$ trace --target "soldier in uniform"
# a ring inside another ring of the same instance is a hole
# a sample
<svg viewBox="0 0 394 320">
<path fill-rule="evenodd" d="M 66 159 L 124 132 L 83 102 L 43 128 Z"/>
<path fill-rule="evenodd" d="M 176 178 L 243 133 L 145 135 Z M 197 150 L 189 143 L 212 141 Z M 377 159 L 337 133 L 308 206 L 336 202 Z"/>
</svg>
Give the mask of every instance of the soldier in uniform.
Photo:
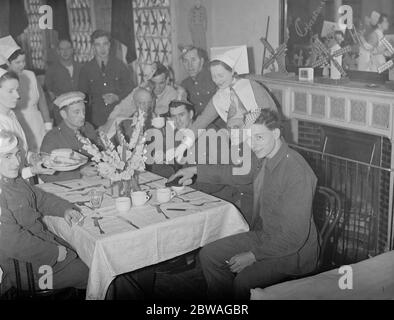
<svg viewBox="0 0 394 320">
<path fill-rule="evenodd" d="M 87 119 L 96 127 L 103 126 L 116 105 L 126 97 L 133 90 L 133 84 L 130 71 L 124 63 L 110 54 L 110 36 L 107 32 L 100 30 L 96 30 L 91 37 L 91 41 L 94 48 L 95 57 L 82 68 L 79 81 L 79 90 L 85 93 L 88 97 L 89 103 L 87 115 Z"/>
<path fill-rule="evenodd" d="M 58 59 L 56 62 L 47 69 L 45 77 L 45 85 L 52 102 L 61 94 L 78 90 L 78 85 L 80 73 L 82 66 L 80 63 L 74 60 L 74 51 L 71 42 L 67 39 L 63 39 L 59 41 L 57 49 Z M 54 119 L 57 126 L 62 120 L 59 111 L 56 107 L 53 110 Z"/>
<path fill-rule="evenodd" d="M 180 47 L 181 51 L 181 58 L 185 69 L 188 74 L 188 77 L 182 81 L 181 85 L 187 92 L 190 102 L 195 106 L 196 112 L 196 116 L 200 115 L 217 90 L 216 84 L 212 81 L 211 74 L 206 64 L 207 56 L 204 50 L 191 46 L 187 46 L 185 47 Z"/>
<path fill-rule="evenodd" d="M 1 190 L 0 197 L 1 212 L 0 219 L 0 264 L 8 278 L 15 285 L 15 272 L 13 259 L 20 261 L 20 272 L 22 289 L 27 289 L 28 284 L 27 274 L 24 269 L 25 262 L 31 263 L 36 287 L 38 290 L 41 275 L 39 269 L 43 266 L 51 266 L 53 273 L 53 289 L 72 287 L 82 289 L 86 287 L 88 279 L 88 268 L 79 258 L 70 245 L 47 230 L 41 221 L 44 216 L 54 216 L 63 217 L 70 226 L 81 219 L 82 215 L 74 205 L 56 196 L 45 192 L 31 185 L 20 177 L 21 158 L 20 149 L 16 135 L 7 131 L 1 131 L 0 136 L 0 186 Z"/>
<path fill-rule="evenodd" d="M 83 135 L 93 141 L 98 141 L 98 137 L 97 133 L 91 124 L 85 121 L 85 95 L 80 92 L 70 92 L 65 94 L 60 95 L 54 102 L 59 108 L 60 114 L 63 119 L 59 126 L 51 130 L 44 138 L 41 148 L 41 152 L 50 153 L 55 149 L 68 148 L 88 156 L 82 148 L 82 145 L 76 137 L 77 130 Z M 53 176 L 45 175 L 41 175 L 40 177 L 44 182 L 62 181 L 74 179 L 79 179 L 84 176 L 84 177 L 95 176 L 97 173 L 97 169 L 92 164 L 88 163 L 87 165 L 72 171 L 64 172 L 56 172 Z"/>
</svg>

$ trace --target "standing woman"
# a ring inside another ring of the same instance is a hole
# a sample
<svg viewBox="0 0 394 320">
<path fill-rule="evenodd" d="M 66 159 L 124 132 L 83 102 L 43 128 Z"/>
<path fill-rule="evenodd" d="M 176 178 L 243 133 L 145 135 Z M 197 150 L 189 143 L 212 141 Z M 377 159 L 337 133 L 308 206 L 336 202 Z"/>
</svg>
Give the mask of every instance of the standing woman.
<svg viewBox="0 0 394 320">
<path fill-rule="evenodd" d="M 42 88 L 38 82 L 35 74 L 31 71 L 25 70 L 26 60 L 26 55 L 11 37 L 9 36 L 4 38 L 0 39 L 0 53 L 7 61 L 8 70 L 17 74 L 19 78 L 19 94 L 20 98 L 17 103 L 15 113 L 25 133 L 29 150 L 35 152 L 39 151 L 45 133 L 52 128 L 52 121 L 50 118 L 45 96 Z"/>
<path fill-rule="evenodd" d="M 12 72 L 8 72 L 5 70 L 0 68 L 0 131 L 3 130 L 8 131 L 16 135 L 22 151 L 22 157 L 24 164 L 27 164 L 27 159 L 32 157 L 28 156 L 29 152 L 26 135 L 13 110 L 15 109 L 19 98 L 18 87 L 19 89 L 19 83 L 18 76 Z M 41 166 L 42 162 L 36 160 L 31 166 L 25 167 L 21 171 L 23 179 L 27 179 L 37 174 L 47 174 L 51 175 L 55 172 L 50 169 L 46 169 Z"/>
<path fill-rule="evenodd" d="M 218 88 L 216 93 L 203 111 L 193 124 L 189 131 L 189 135 L 185 137 L 181 144 L 177 148 L 174 154 L 178 161 L 182 158 L 185 150 L 191 148 L 196 138 L 200 136 L 199 129 L 205 129 L 214 121 L 219 117 L 227 123 L 229 119 L 229 114 L 234 113 L 233 116 L 238 116 L 238 113 L 244 114 L 262 108 L 266 108 L 277 111 L 276 104 L 267 90 L 261 85 L 254 80 L 244 79 L 240 78 L 237 73 L 240 67 L 239 61 L 241 56 L 241 51 L 238 48 L 230 50 L 219 56 L 213 58 L 210 63 L 210 69 L 213 81 Z M 171 161 L 172 156 L 169 152 L 167 161 Z"/>
</svg>

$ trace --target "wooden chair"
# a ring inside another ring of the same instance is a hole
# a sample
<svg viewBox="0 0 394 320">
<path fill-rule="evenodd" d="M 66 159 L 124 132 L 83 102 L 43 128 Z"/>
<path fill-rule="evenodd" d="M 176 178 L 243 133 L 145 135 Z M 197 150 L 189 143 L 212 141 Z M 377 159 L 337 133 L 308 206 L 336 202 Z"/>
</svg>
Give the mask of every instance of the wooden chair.
<svg viewBox="0 0 394 320">
<path fill-rule="evenodd" d="M 75 288 L 52 289 L 50 290 L 38 290 L 35 285 L 34 275 L 33 270 L 32 263 L 25 262 L 28 282 L 28 290 L 24 290 L 22 287 L 21 269 L 20 266 L 21 262 L 15 259 L 13 261 L 14 265 L 16 285 L 16 288 L 13 288 L 6 294 L 5 299 L 12 300 L 80 300 L 84 299 L 84 290 L 79 290 Z"/>
<path fill-rule="evenodd" d="M 313 213 L 315 222 L 319 232 L 320 248 L 320 252 L 316 272 L 318 272 L 323 268 L 328 268 L 333 267 L 332 254 L 328 255 L 328 246 L 333 239 L 334 246 L 336 241 L 333 237 L 333 232 L 338 224 L 343 214 L 341 199 L 338 193 L 328 187 L 318 186 L 316 190 L 316 196 L 315 194 Z"/>
</svg>

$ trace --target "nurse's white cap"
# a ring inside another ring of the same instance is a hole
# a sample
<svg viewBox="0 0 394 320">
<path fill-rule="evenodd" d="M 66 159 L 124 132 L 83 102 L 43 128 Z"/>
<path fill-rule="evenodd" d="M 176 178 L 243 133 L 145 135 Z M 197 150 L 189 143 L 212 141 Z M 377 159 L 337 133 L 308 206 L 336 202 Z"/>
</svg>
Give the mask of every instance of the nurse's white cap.
<svg viewBox="0 0 394 320">
<path fill-rule="evenodd" d="M 18 140 L 16 136 L 12 133 L 8 131 L 0 130 L 0 153 L 5 153 L 9 152 L 13 149 L 18 145 Z"/>
<path fill-rule="evenodd" d="M 22 48 L 20 48 L 20 47 L 11 36 L 5 36 L 7 37 L 0 38 L 0 56 L 1 54 L 2 58 L 1 60 L 5 59 L 3 60 L 7 61 L 13 53 Z M 0 63 L 3 64 L 5 63 Z"/>
<path fill-rule="evenodd" d="M 245 74 L 249 73 L 249 67 L 247 49 L 246 45 L 241 46 L 221 47 L 216 47 L 212 48 L 210 53 L 211 57 L 211 61 L 218 60 L 226 64 L 236 72 L 239 74 Z"/>
<path fill-rule="evenodd" d="M 0 68 L 0 78 L 9 71 L 7 71 L 7 70 Z"/>
</svg>

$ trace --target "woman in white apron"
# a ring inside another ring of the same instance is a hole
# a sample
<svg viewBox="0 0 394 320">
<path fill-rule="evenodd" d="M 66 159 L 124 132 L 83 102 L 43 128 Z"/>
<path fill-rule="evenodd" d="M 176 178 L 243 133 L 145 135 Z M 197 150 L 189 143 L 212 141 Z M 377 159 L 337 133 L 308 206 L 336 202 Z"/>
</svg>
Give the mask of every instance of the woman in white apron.
<svg viewBox="0 0 394 320">
<path fill-rule="evenodd" d="M 214 57 L 210 63 L 210 68 L 212 79 L 218 88 L 216 93 L 206 107 L 202 113 L 193 124 L 188 134 L 177 148 L 174 155 L 167 154 L 167 161 L 171 161 L 172 156 L 174 156 L 179 161 L 182 157 L 185 150 L 192 147 L 196 138 L 201 135 L 200 129 L 206 129 L 218 117 L 223 119 L 227 124 L 228 119 L 228 115 L 231 105 L 236 110 L 243 110 L 250 112 L 260 108 L 268 108 L 277 111 L 277 107 L 269 92 L 261 85 L 255 81 L 247 79 L 242 79 L 237 76 L 237 64 L 241 54 L 237 49 L 232 49 L 220 56 Z"/>
<path fill-rule="evenodd" d="M 8 72 L 5 70 L 0 68 L 0 130 L 8 131 L 16 135 L 22 150 L 23 150 L 22 155 L 23 159 L 25 159 L 24 164 L 27 164 L 27 159 L 32 157 L 28 156 L 29 152 L 27 144 L 27 137 L 14 112 L 19 96 L 18 90 L 19 84 L 18 76 L 12 72 Z M 40 161 L 32 161 L 32 165 L 28 167 L 24 167 L 21 173 L 22 177 L 26 179 L 38 174 L 47 174 L 51 175 L 55 172 L 50 169 L 46 169 L 41 166 L 42 162 Z"/>
<path fill-rule="evenodd" d="M 0 52 L 7 61 L 8 70 L 16 73 L 19 78 L 19 92 L 20 98 L 18 101 L 15 113 L 25 133 L 29 150 L 34 152 L 38 152 L 45 134 L 52 128 L 52 122 L 50 118 L 44 92 L 39 84 L 35 75 L 32 71 L 25 70 L 26 60 L 26 55 L 15 42 L 10 36 L 0 39 Z"/>
</svg>

